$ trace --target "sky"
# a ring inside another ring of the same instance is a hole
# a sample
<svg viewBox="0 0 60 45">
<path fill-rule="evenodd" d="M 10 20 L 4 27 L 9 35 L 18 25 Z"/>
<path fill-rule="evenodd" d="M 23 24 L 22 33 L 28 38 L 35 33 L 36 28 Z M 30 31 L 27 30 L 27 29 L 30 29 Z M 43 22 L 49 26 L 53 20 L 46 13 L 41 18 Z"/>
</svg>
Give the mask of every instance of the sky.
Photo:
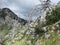
<svg viewBox="0 0 60 45">
<path fill-rule="evenodd" d="M 20 17 L 22 18 L 26 18 L 25 15 L 28 15 L 30 10 L 32 9 L 30 8 L 32 8 L 36 5 L 40 4 L 39 0 L 0 0 L 0 8 L 9 8 L 16 14 Z M 56 4 L 59 0 L 51 0 L 52 2 L 52 3 Z"/>
</svg>

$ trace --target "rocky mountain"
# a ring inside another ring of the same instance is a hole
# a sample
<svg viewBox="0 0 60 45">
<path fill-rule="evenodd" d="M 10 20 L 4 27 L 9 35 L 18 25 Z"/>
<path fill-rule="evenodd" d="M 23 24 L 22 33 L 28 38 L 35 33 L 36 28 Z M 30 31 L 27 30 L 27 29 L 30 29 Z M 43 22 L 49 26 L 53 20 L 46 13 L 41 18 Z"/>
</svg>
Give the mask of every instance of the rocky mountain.
<svg viewBox="0 0 60 45">
<path fill-rule="evenodd" d="M 28 22 L 27 21 L 23 19 L 18 17 L 15 13 L 8 8 L 4 8 L 0 9 L 0 22 L 1 22 L 5 23 L 2 21 L 6 20 L 6 18 L 10 19 L 9 18 L 16 20 L 23 25 L 24 25 Z"/>
<path fill-rule="evenodd" d="M 14 41 L 15 37 L 14 36 L 15 36 L 15 34 L 17 34 L 18 32 L 20 33 L 19 31 L 22 30 L 21 28 L 24 27 L 27 22 L 27 20 L 25 20 L 19 17 L 12 11 L 9 8 L 2 8 L 2 9 L 0 9 L 0 39 L 4 40 L 7 39 L 7 37 L 10 37 L 10 39 Z M 12 35 L 10 36 L 10 35 Z M 11 37 L 13 37 L 11 38 Z M 7 35 L 7 36 L 6 36 Z M 13 39 L 14 38 L 14 39 Z"/>
</svg>

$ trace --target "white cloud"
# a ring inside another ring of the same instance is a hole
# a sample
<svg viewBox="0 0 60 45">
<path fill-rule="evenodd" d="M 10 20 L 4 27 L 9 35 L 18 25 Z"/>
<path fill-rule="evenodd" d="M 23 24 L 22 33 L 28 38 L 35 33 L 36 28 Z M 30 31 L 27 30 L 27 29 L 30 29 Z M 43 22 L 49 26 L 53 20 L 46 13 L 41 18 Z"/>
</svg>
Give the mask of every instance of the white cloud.
<svg viewBox="0 0 60 45">
<path fill-rule="evenodd" d="M 57 2 L 60 1 L 60 0 L 55 0 L 51 0 L 51 2 L 57 4 L 55 3 L 59 3 Z"/>
<path fill-rule="evenodd" d="M 10 4 L 12 5 L 5 6 L 7 7 L 14 11 L 16 10 L 20 10 L 19 9 L 15 3 Z"/>
</svg>

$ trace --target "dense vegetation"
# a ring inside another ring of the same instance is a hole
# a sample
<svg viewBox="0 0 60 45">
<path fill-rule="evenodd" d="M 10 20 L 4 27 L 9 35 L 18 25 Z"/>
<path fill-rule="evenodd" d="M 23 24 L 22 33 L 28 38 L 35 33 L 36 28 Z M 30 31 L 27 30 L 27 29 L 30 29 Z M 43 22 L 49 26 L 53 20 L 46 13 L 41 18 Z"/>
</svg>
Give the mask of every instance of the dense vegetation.
<svg viewBox="0 0 60 45">
<path fill-rule="evenodd" d="M 54 10 L 53 8 L 51 12 L 48 11 L 46 15 L 46 24 L 49 25 L 55 23 L 60 20 L 60 6 L 56 6 Z"/>
</svg>

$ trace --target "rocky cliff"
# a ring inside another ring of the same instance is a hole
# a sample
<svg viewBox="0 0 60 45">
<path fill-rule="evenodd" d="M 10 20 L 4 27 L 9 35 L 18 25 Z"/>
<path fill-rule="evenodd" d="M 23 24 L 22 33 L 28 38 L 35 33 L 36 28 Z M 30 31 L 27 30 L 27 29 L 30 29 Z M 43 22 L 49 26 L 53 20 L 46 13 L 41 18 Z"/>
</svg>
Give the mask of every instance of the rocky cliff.
<svg viewBox="0 0 60 45">
<path fill-rule="evenodd" d="M 4 23 L 6 19 L 7 17 L 7 19 L 12 18 L 10 19 L 16 20 L 23 25 L 24 25 L 28 22 L 27 21 L 23 19 L 18 17 L 15 13 L 8 8 L 4 8 L 0 9 L 0 22 Z"/>
</svg>

